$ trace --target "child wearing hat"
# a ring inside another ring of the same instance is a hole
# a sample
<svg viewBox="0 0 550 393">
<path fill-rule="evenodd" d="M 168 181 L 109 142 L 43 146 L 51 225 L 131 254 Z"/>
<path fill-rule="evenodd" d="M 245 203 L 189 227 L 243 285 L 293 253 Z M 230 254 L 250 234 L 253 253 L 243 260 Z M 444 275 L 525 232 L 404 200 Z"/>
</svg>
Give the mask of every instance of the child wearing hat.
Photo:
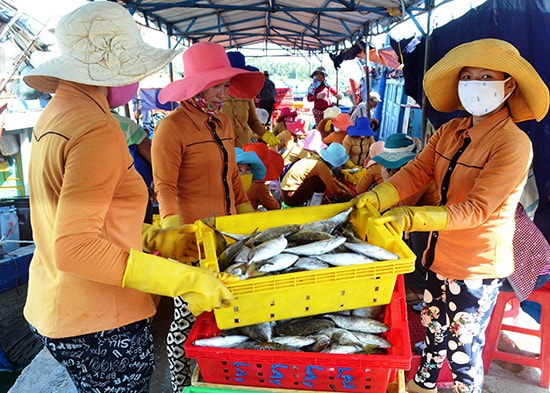
<svg viewBox="0 0 550 393">
<path fill-rule="evenodd" d="M 280 111 L 275 125 L 273 129 L 273 134 L 278 137 L 283 131 L 288 130 L 287 123 L 294 122 L 297 116 L 297 111 L 292 110 L 288 107 L 283 107 Z"/>
<path fill-rule="evenodd" d="M 369 119 L 366 117 L 359 117 L 356 123 L 349 126 L 346 131 L 347 134 L 344 138 L 342 144 L 345 148 L 347 153 L 350 157 L 351 164 L 358 166 L 362 166 L 369 153 L 369 148 L 374 142 L 374 136 L 375 134 L 371 128 Z"/>
<path fill-rule="evenodd" d="M 152 142 L 152 158 L 154 182 L 158 200 L 162 226 L 168 228 L 183 224 L 192 224 L 197 220 L 217 216 L 245 213 L 254 211 L 249 201 L 237 166 L 232 119 L 220 111 L 228 95 L 248 101 L 257 95 L 263 84 L 264 75 L 260 72 L 250 71 L 232 66 L 222 46 L 218 44 L 207 42 L 199 42 L 190 46 L 183 54 L 184 78 L 170 83 L 159 92 L 160 102 L 178 101 L 180 105 L 157 124 Z M 191 359 L 186 358 L 182 348 L 194 321 L 193 311 L 182 297 L 174 297 L 174 318 L 170 326 L 167 339 L 168 360 L 173 391 L 180 392 L 191 382 L 192 368 Z"/>
<path fill-rule="evenodd" d="M 504 278 L 514 271 L 513 235 L 515 226 L 514 215 L 527 178 L 533 155 L 530 138 L 515 124 L 528 120 L 540 121 L 546 116 L 550 103 L 549 89 L 533 67 L 511 43 L 498 39 L 487 38 L 464 43 L 452 49 L 426 72 L 423 82 L 426 96 L 435 110 L 449 113 L 463 108 L 470 116 L 451 120 L 440 127 L 417 156 L 388 180 L 358 198 L 358 208 L 369 202 L 379 211 L 383 211 L 416 192 L 434 180 L 442 193 L 439 206 L 404 206 L 391 209 L 381 217 L 374 220 L 378 224 L 392 222 L 406 232 L 422 231 L 431 232 L 429 243 L 422 260 L 427 269 L 422 318 L 426 331 L 425 347 L 417 374 L 407 384 L 409 392 L 422 393 L 437 392 L 436 381 L 446 356 L 454 377 L 455 391 L 481 393 L 483 385 L 483 368 L 482 353 L 485 337 L 485 331 Z"/>
<path fill-rule="evenodd" d="M 190 262 L 197 258 L 194 226 L 181 226 L 168 230 L 142 223 L 148 199 L 147 187 L 136 170 L 118 121 L 110 114 L 110 108 L 128 102 L 137 92 L 137 82 L 165 67 L 179 51 L 155 48 L 145 43 L 133 18 L 125 8 L 113 2 L 88 2 L 61 18 L 55 30 L 60 52 L 58 56 L 41 64 L 24 76 L 24 82 L 37 90 L 54 94 L 33 129 L 32 148 L 29 166 L 30 202 L 35 250 L 29 269 L 28 293 L 24 310 L 24 316 L 55 359 L 64 366 L 79 392 L 106 391 L 131 392 L 148 392 L 154 367 L 154 353 L 150 318 L 157 312 L 151 294 L 174 297 L 182 296 L 196 314 L 230 303 L 232 296 L 217 275 L 208 270 L 175 261 Z M 96 372 L 100 363 L 108 372 Z"/>
<path fill-rule="evenodd" d="M 308 158 L 303 158 L 294 163 L 285 174 L 281 182 L 281 192 L 284 203 L 289 207 L 303 206 L 307 203 L 310 205 L 320 205 L 326 190 L 340 201 L 350 200 L 353 196 L 346 186 L 339 182 L 334 175 L 333 170 L 345 164 L 349 157 L 346 153 L 342 145 L 334 143 L 326 147 L 321 148 L 319 143 L 315 148 L 317 153 Z M 311 150 L 315 147 L 310 146 Z"/>
<path fill-rule="evenodd" d="M 344 96 L 340 93 L 326 81 L 327 73 L 324 67 L 321 66 L 316 69 L 313 72 L 310 76 L 313 80 L 308 89 L 307 99 L 309 102 L 313 102 L 313 107 L 312 111 L 317 129 L 319 123 L 323 117 L 323 112 L 328 108 L 333 106 L 331 99 L 331 95 L 335 96 L 337 100 L 341 100 Z"/>
</svg>

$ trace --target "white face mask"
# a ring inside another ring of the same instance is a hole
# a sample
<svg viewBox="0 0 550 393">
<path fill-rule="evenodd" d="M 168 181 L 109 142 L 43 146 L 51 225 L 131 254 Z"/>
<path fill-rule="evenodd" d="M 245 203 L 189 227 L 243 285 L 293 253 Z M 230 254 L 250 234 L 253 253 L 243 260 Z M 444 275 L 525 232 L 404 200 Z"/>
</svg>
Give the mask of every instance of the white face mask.
<svg viewBox="0 0 550 393">
<path fill-rule="evenodd" d="M 475 80 L 459 81 L 458 88 L 458 93 L 460 101 L 466 111 L 475 116 L 483 116 L 492 112 L 497 108 L 510 96 L 512 92 L 505 95 L 505 89 L 504 85 L 510 78 L 500 81 L 485 81 Z"/>
</svg>

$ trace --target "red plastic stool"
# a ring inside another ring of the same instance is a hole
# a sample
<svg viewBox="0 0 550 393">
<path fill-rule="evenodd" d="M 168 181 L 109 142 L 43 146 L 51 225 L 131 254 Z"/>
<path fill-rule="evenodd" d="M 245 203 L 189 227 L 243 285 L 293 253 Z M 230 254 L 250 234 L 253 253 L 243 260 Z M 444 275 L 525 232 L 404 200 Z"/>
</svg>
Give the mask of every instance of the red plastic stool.
<svg viewBox="0 0 550 393">
<path fill-rule="evenodd" d="M 488 373 L 490 365 L 493 360 L 501 360 L 521 365 L 540 368 L 541 372 L 540 385 L 545 388 L 550 388 L 550 334 L 543 334 L 544 331 L 550 329 L 550 282 L 543 287 L 532 292 L 528 299 L 536 302 L 542 305 L 541 316 L 541 322 L 538 330 L 529 329 L 513 325 L 504 324 L 502 320 L 506 317 L 506 307 L 509 302 L 514 302 L 517 298 L 513 292 L 500 292 L 486 332 L 486 341 L 483 351 L 484 373 Z M 536 357 L 530 357 L 498 350 L 498 344 L 500 333 L 502 330 L 524 334 L 537 337 L 541 339 L 540 355 Z"/>
</svg>

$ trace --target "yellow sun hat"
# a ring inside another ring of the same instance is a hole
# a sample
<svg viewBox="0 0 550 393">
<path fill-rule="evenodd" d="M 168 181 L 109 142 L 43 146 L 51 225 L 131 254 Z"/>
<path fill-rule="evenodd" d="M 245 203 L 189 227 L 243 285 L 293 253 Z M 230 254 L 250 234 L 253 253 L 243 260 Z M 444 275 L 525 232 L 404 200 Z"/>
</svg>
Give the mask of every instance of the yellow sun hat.
<svg viewBox="0 0 550 393">
<path fill-rule="evenodd" d="M 502 40 L 490 38 L 486 38 L 465 43 L 455 47 L 429 69 L 424 76 L 423 85 L 427 97 L 434 109 L 443 112 L 452 112 L 463 108 L 459 100 L 458 91 L 459 73 L 465 67 L 477 67 L 507 73 L 517 82 L 517 88 L 507 101 L 513 121 L 520 122 L 533 119 L 540 121 L 546 116 L 550 103 L 550 94 L 547 86 L 535 69 L 519 52 L 512 44 Z"/>
</svg>

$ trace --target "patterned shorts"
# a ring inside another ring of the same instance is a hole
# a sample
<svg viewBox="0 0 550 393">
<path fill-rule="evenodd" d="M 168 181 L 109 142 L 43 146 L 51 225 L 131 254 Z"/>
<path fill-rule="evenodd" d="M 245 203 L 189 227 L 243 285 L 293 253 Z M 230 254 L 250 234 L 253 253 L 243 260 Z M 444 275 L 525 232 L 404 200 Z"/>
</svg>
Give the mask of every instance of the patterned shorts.
<svg viewBox="0 0 550 393">
<path fill-rule="evenodd" d="M 44 342 L 46 347 L 52 355 L 68 372 L 79 393 L 148 393 L 151 377 L 154 370 L 154 357 L 153 338 L 149 318 L 115 329 L 68 338 L 54 339 L 42 336 L 33 328 L 31 328 Z"/>
</svg>

